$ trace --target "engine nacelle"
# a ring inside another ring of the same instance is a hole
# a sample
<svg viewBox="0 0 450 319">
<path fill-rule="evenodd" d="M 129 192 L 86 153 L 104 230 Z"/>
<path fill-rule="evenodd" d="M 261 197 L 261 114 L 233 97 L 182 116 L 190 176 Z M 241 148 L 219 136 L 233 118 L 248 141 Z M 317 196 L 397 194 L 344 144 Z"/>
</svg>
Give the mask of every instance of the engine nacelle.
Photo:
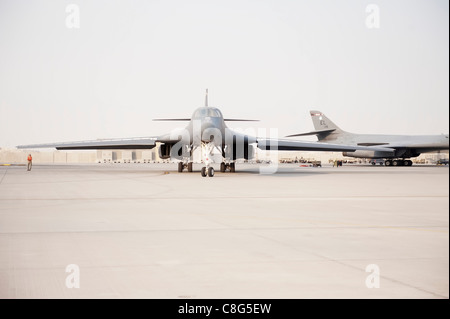
<svg viewBox="0 0 450 319">
<path fill-rule="evenodd" d="M 255 155 L 255 153 L 254 146 L 252 145 L 247 144 L 246 150 L 248 151 L 246 152 L 244 152 L 244 157 L 246 160 L 253 159 Z"/>
<path fill-rule="evenodd" d="M 356 150 L 358 151 L 350 152 L 343 152 L 343 156 L 353 157 L 358 158 L 389 158 L 395 156 L 392 152 L 374 151 Z"/>
<path fill-rule="evenodd" d="M 175 144 L 162 143 L 159 147 L 158 151 L 160 159 L 170 159 L 168 158 L 177 159 L 181 159 L 182 157 L 182 150 L 181 146 L 180 146 L 175 149 L 174 146 Z"/>
<path fill-rule="evenodd" d="M 246 135 L 244 139 L 235 138 L 237 137 L 235 136 L 234 135 L 232 144 L 227 147 L 226 150 L 225 155 L 226 157 L 231 159 L 232 160 L 242 159 L 243 158 L 247 160 L 254 158 L 255 152 L 254 146 L 250 144 L 248 139 Z"/>
</svg>

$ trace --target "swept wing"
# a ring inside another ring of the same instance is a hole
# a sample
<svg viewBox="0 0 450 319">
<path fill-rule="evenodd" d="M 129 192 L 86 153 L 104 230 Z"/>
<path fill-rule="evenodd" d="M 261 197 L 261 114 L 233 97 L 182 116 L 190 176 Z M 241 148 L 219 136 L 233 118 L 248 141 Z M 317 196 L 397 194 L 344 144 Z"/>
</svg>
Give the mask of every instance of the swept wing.
<svg viewBox="0 0 450 319">
<path fill-rule="evenodd" d="M 84 141 L 57 143 L 36 144 L 28 145 L 21 145 L 16 148 L 23 149 L 48 148 L 55 148 L 58 150 L 79 150 L 118 149 L 153 149 L 156 145 L 157 138 L 153 137 L 141 137 L 139 138 L 111 139 L 103 139 Z"/>
</svg>

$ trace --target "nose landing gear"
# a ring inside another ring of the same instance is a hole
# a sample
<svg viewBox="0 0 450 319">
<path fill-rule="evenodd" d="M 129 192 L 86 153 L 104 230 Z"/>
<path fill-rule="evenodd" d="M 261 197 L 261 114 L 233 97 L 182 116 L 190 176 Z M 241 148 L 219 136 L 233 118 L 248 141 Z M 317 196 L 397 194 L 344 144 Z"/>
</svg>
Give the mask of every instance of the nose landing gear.
<svg viewBox="0 0 450 319">
<path fill-rule="evenodd" d="M 208 177 L 214 177 L 215 171 L 213 167 L 208 167 L 210 168 L 205 167 L 202 167 L 201 172 L 202 177 L 210 176 Z"/>
<path fill-rule="evenodd" d="M 218 149 L 222 154 L 222 162 L 220 165 L 220 172 L 224 173 L 224 172 L 228 171 L 234 173 L 235 171 L 235 162 L 230 160 L 230 158 L 226 157 L 224 149 L 220 146 L 216 146 L 211 142 L 202 142 L 202 161 L 206 166 L 202 168 L 201 173 L 202 177 L 213 177 L 215 174 L 215 169 L 211 166 L 213 162 L 213 152 L 214 148 Z"/>
</svg>

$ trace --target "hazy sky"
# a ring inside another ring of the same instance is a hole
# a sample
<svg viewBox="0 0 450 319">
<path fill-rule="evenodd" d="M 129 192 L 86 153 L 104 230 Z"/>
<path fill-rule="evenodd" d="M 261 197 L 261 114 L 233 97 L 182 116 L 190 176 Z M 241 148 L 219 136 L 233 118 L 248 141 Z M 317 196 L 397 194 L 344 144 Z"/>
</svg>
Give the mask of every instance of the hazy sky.
<svg viewBox="0 0 450 319">
<path fill-rule="evenodd" d="M 394 134 L 439 134 L 449 132 L 449 0 L 392 1 L 335 0 L 307 1 L 294 0 L 146 1 L 53 0 L 37 1 L 0 0 L 0 148 L 23 144 L 120 137 L 153 136 L 168 132 L 181 124 L 152 122 L 152 118 L 171 117 L 190 117 L 194 109 L 204 104 L 204 89 L 209 88 L 210 105 L 220 107 L 225 117 L 260 119 L 259 127 L 278 128 L 280 136 L 313 130 L 309 109 L 321 110 L 342 128 L 350 132 Z M 379 28 L 368 28 L 366 19 L 373 17 L 374 11 L 366 12 L 368 4 L 376 4 L 379 9 Z M 75 4 L 79 11 L 79 28 L 73 28 L 75 12 L 69 4 Z M 233 123 L 230 127 L 248 127 L 242 123 Z"/>
</svg>

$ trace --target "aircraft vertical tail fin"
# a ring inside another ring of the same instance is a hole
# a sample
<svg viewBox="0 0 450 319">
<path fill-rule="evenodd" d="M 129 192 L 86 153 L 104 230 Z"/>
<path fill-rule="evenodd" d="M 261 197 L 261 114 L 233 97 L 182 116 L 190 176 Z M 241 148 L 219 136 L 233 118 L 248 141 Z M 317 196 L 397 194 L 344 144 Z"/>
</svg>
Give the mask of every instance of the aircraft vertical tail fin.
<svg viewBox="0 0 450 319">
<path fill-rule="evenodd" d="M 311 110 L 310 113 L 313 123 L 315 130 L 319 131 L 324 130 L 329 130 L 342 131 L 339 127 L 321 112 L 319 111 Z"/>
<path fill-rule="evenodd" d="M 320 111 L 315 110 L 311 110 L 310 113 L 313 123 L 314 127 L 316 131 L 322 131 L 323 133 L 317 134 L 319 141 L 324 140 L 329 141 L 333 141 L 338 139 L 344 135 L 348 135 L 349 134 L 338 127 L 338 126 Z"/>
</svg>

